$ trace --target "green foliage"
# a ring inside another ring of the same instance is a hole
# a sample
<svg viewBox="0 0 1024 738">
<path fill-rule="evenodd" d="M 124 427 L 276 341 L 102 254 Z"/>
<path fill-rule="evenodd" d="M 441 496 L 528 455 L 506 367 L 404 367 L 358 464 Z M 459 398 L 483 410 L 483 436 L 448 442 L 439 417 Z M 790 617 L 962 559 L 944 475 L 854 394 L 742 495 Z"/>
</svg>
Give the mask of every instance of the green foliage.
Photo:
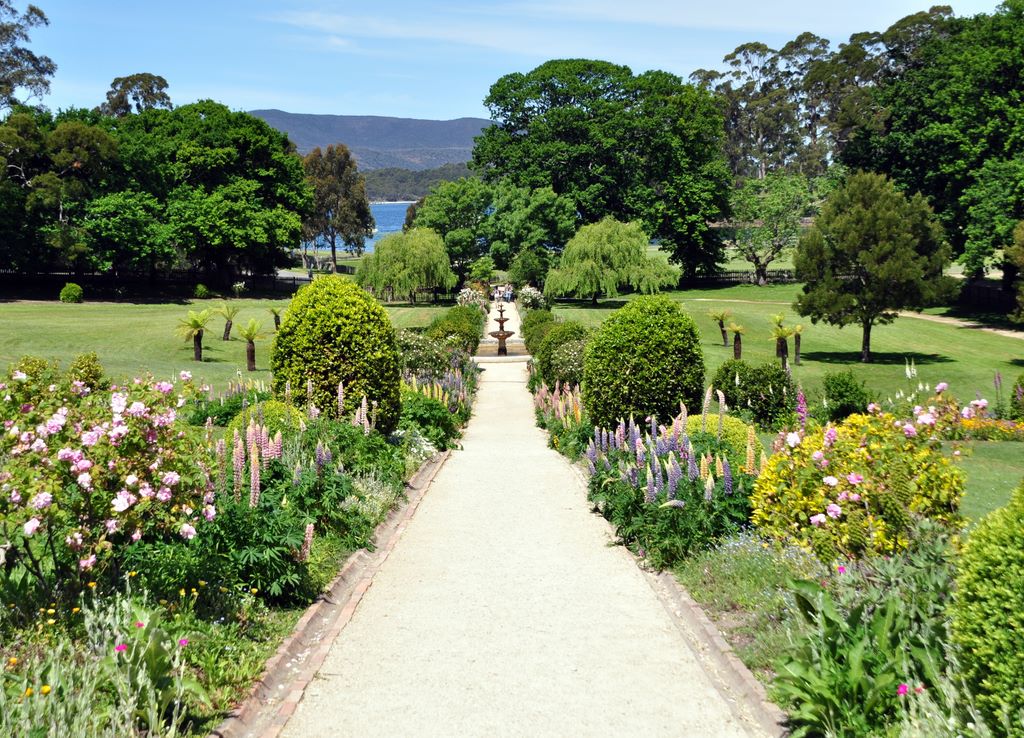
<svg viewBox="0 0 1024 738">
<path fill-rule="evenodd" d="M 526 312 L 521 321 L 520 328 L 527 352 L 534 353 L 547 331 L 554 322 L 554 314 L 548 309 L 533 309 Z"/>
<path fill-rule="evenodd" d="M 416 293 L 425 290 L 449 289 L 457 283 L 457 279 L 451 268 L 448 255 L 441 239 L 434 231 L 422 228 L 414 228 L 408 231 L 390 234 L 377 243 L 373 253 L 365 257 L 360 263 L 356 273 L 356 280 L 359 285 L 371 289 L 376 294 L 393 299 L 404 297 L 415 300 Z"/>
<path fill-rule="evenodd" d="M 173 105 L 169 96 L 166 92 L 168 85 L 167 80 L 162 76 L 149 73 L 139 73 L 113 79 L 111 88 L 106 94 L 106 100 L 98 109 L 104 116 L 121 117 L 155 108 L 171 109 Z"/>
<path fill-rule="evenodd" d="M 678 304 L 665 296 L 636 298 L 609 317 L 593 337 L 586 352 L 583 378 L 584 404 L 595 423 L 606 427 L 630 416 L 641 418 L 651 415 L 666 419 L 675 416 L 681 402 L 690 407 L 699 407 L 703 395 L 704 363 L 699 334 L 694 321 L 681 310 Z"/>
<path fill-rule="evenodd" d="M 70 381 L 79 381 L 92 390 L 103 388 L 105 383 L 104 369 L 95 351 L 77 355 L 68 367 L 67 376 Z"/>
<path fill-rule="evenodd" d="M 686 430 L 690 437 L 707 438 L 709 444 L 713 438 L 715 446 L 724 457 L 728 458 L 733 469 L 753 472 L 754 466 L 748 463 L 748 457 L 753 456 L 756 463 L 764 449 L 753 428 L 738 418 L 727 415 L 717 415 L 709 413 L 705 419 L 701 415 L 693 414 L 688 416 Z M 721 432 L 719 432 L 719 421 L 721 421 Z"/>
<path fill-rule="evenodd" d="M 949 249 L 926 201 L 919 195 L 905 197 L 885 176 L 858 171 L 849 176 L 843 185 L 831 193 L 815 223 L 801 239 L 795 260 L 797 277 L 806 283 L 796 303 L 797 312 L 815 322 L 822 321 L 839 327 L 854 324 L 862 327 L 862 361 L 870 362 L 870 336 L 873 325 L 891 323 L 902 309 L 931 305 L 952 293 L 952 279 L 943 276 L 943 269 L 949 257 Z"/>
<path fill-rule="evenodd" d="M 620 287 L 627 285 L 640 292 L 650 294 L 677 283 L 679 278 L 678 270 L 655 257 L 649 256 L 647 250 L 650 240 L 638 222 L 622 223 L 609 216 L 599 222 L 582 227 L 568 243 L 556 267 L 548 272 L 545 284 L 545 294 L 556 296 L 571 295 L 596 301 L 600 296 L 613 297 L 618 295 Z"/>
<path fill-rule="evenodd" d="M 767 283 L 767 271 L 771 263 L 791 247 L 795 246 L 800 230 L 800 221 L 811 202 L 806 177 L 773 173 L 762 179 L 752 177 L 734 192 L 732 204 L 735 233 L 735 247 L 742 257 L 753 265 L 757 283 L 763 285 Z"/>
<path fill-rule="evenodd" d="M 402 393 L 402 412 L 399 428 L 406 430 L 417 429 L 440 451 L 453 447 L 453 442 L 460 436 L 456 418 L 451 413 L 446 405 L 439 401 L 425 396 L 419 392 L 405 388 Z"/>
<path fill-rule="evenodd" d="M 533 353 L 533 362 L 535 370 L 540 374 L 542 380 L 550 386 L 554 386 L 558 378 L 554 369 L 554 354 L 557 349 L 570 342 L 585 341 L 589 335 L 589 330 L 580 323 L 573 321 L 567 322 L 557 322 L 553 324 Z"/>
<path fill-rule="evenodd" d="M 494 259 L 490 256 L 484 256 L 475 260 L 470 266 L 468 273 L 469 279 L 479 282 L 488 283 L 493 279 L 496 267 Z"/>
<path fill-rule="evenodd" d="M 1024 697 L 1020 689 L 1020 676 L 1024 671 L 1024 652 L 1020 645 L 1019 635 L 1024 629 L 1024 592 L 1021 587 L 1024 576 L 1024 485 L 1014 493 L 1010 504 L 987 515 L 969 535 L 960 560 L 952 611 L 953 638 L 960 650 L 965 677 L 976 696 L 979 706 L 992 725 L 1009 724 L 1008 736 L 1024 736 Z"/>
<path fill-rule="evenodd" d="M 583 374 L 585 351 L 587 343 L 585 339 L 568 341 L 554 348 L 550 358 L 550 374 L 551 384 L 557 383 L 568 386 L 578 385 L 582 382 Z"/>
<path fill-rule="evenodd" d="M 468 168 L 467 163 L 448 163 L 439 167 L 422 170 L 413 170 L 395 167 L 366 170 L 364 177 L 367 196 L 373 202 L 385 201 L 389 202 L 416 201 L 426 196 L 430 190 L 443 182 L 448 182 L 475 175 Z"/>
<path fill-rule="evenodd" d="M 351 282 L 333 276 L 319 278 L 299 290 L 292 302 L 275 337 L 271 360 L 274 393 L 281 398 L 288 383 L 294 398 L 312 404 L 334 418 L 338 415 L 337 399 L 339 383 L 343 386 L 345 395 L 342 416 L 349 417 L 364 397 L 375 406 L 377 428 L 386 435 L 397 426 L 400 412 L 399 389 L 399 359 L 394 330 L 385 311 L 373 298 Z M 312 396 L 307 395 L 307 382 L 312 385 Z"/>
<path fill-rule="evenodd" d="M 211 297 L 212 293 L 208 287 L 202 283 L 198 283 L 194 286 L 193 295 L 196 299 L 207 299 Z"/>
<path fill-rule="evenodd" d="M 442 182 L 432 188 L 430 193 L 416 210 L 413 227 L 434 230 L 442 239 L 451 264 L 460 277 L 464 277 L 469 264 L 485 254 L 484 229 L 493 194 L 490 186 L 478 178 L 469 177 L 450 182 Z"/>
<path fill-rule="evenodd" d="M 313 192 L 313 205 L 304 216 L 303 227 L 304 238 L 309 241 L 321 240 L 331 246 L 332 263 L 336 266 L 338 240 L 352 253 L 362 254 L 365 239 L 373 234 L 374 222 L 362 175 L 358 172 L 357 163 L 347 147 L 341 143 L 327 146 L 324 152 L 318 146 L 308 153 L 303 160 L 303 166 L 308 184 Z"/>
<path fill-rule="evenodd" d="M 84 293 L 82 287 L 78 284 L 69 282 L 64 285 L 60 292 L 59 298 L 62 303 L 82 303 L 84 299 Z"/>
<path fill-rule="evenodd" d="M 227 438 L 232 439 L 236 431 L 242 439 L 246 439 L 246 430 L 250 423 L 254 423 L 260 426 L 266 426 L 271 437 L 278 432 L 285 434 L 291 434 L 298 431 L 303 421 L 303 416 L 300 411 L 280 400 L 266 399 L 240 409 L 229 422 L 227 426 Z"/>
<path fill-rule="evenodd" d="M 541 289 L 544 287 L 549 269 L 549 257 L 547 253 L 524 249 L 515 256 L 508 268 L 508 280 L 517 288 L 521 288 L 527 285 L 534 285 Z"/>
<path fill-rule="evenodd" d="M 822 402 L 815 410 L 814 415 L 824 421 L 840 421 L 852 414 L 865 412 L 868 404 L 871 400 L 871 396 L 865 386 L 863 381 L 859 381 L 851 368 L 841 372 L 829 372 L 825 374 L 823 381 Z"/>
<path fill-rule="evenodd" d="M 747 392 L 751 389 L 750 374 L 753 368 L 744 360 L 729 359 L 722 363 L 714 375 L 711 385 L 715 389 L 720 391 L 724 394 L 727 404 L 731 409 L 740 410 L 746 407 Z"/>
<path fill-rule="evenodd" d="M 422 334 L 407 330 L 399 330 L 397 334 L 397 344 L 400 357 L 402 374 L 437 376 L 441 376 L 451 368 L 451 363 L 453 358 L 452 351 L 441 342 Z"/>
<path fill-rule="evenodd" d="M 484 330 L 485 316 L 475 305 L 457 305 L 434 318 L 426 331 L 427 337 L 450 345 L 461 351 L 471 355 L 475 354 Z"/>
<path fill-rule="evenodd" d="M 765 428 L 776 428 L 791 418 L 796 404 L 796 391 L 790 375 L 776 362 L 768 362 L 750 368 L 746 376 L 747 384 L 740 387 L 743 403 L 739 409 L 749 411 L 757 424 Z"/>
<path fill-rule="evenodd" d="M 1011 391 L 1012 393 L 1010 401 L 1010 410 L 1012 419 L 1020 421 L 1024 421 L 1024 373 L 1017 378 Z"/>
<path fill-rule="evenodd" d="M 515 186 L 507 180 L 501 180 L 495 185 L 491 212 L 485 224 L 484 232 L 489 244 L 489 252 L 500 268 L 513 268 L 517 276 L 522 279 L 524 270 L 534 272 L 539 269 L 534 264 L 543 264 L 546 255 L 560 252 L 576 228 L 576 211 L 570 198 L 557 195 L 551 187 L 529 188 Z M 530 274 L 541 278 L 533 284 L 543 284 L 543 275 Z"/>
<path fill-rule="evenodd" d="M 952 529 L 962 522 L 958 512 L 965 476 L 942 451 L 941 442 L 922 433 L 908 433 L 893 415 L 881 413 L 873 415 L 853 415 L 838 425 L 802 434 L 791 432 L 763 469 L 752 497 L 753 510 L 752 521 L 764 535 L 812 548 L 825 562 L 840 556 L 858 557 L 873 553 L 890 554 L 906 549 L 915 521 L 926 517 Z"/>
</svg>

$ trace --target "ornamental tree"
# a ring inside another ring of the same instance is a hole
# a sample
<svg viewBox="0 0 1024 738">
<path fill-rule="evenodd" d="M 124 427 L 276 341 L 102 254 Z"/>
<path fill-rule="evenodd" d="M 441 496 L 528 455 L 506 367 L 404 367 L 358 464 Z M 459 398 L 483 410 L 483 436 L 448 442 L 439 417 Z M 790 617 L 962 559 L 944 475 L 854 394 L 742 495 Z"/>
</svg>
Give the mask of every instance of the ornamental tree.
<svg viewBox="0 0 1024 738">
<path fill-rule="evenodd" d="M 364 178 L 358 171 L 355 159 L 344 144 L 336 144 L 323 151 L 317 146 L 302 160 L 307 182 L 313 191 L 313 206 L 307 213 L 303 223 L 304 235 L 307 241 L 316 241 L 321 239 L 330 245 L 333 268 L 337 269 L 337 243 L 339 238 L 348 250 L 356 254 L 362 253 L 366 237 L 373 234 L 374 222 L 366 192 Z"/>
<path fill-rule="evenodd" d="M 452 271 L 444 243 L 438 234 L 427 228 L 415 228 L 406 232 L 390 234 L 377 243 L 373 254 L 368 255 L 357 268 L 356 279 L 358 285 L 372 289 L 377 295 L 387 295 L 391 297 L 407 296 L 414 302 L 417 291 L 436 289 L 451 289 L 457 282 L 456 275 Z"/>
<path fill-rule="evenodd" d="M 619 295 L 619 288 L 625 285 L 645 294 L 652 294 L 679 281 L 679 271 L 664 261 L 647 253 L 651 241 L 639 222 L 623 223 L 608 217 L 597 223 L 582 227 L 566 246 L 558 265 L 548 273 L 545 285 L 545 294 L 549 296 L 573 295 L 582 298 L 590 298 L 595 305 L 599 297 L 613 297 Z"/>
<path fill-rule="evenodd" d="M 814 225 L 800 241 L 795 260 L 797 278 L 806 283 L 795 304 L 798 314 L 839 327 L 857 323 L 862 329 L 861 362 L 871 362 L 870 341 L 873 325 L 893 323 L 900 310 L 933 304 L 952 293 L 952 281 L 942 274 L 951 252 L 930 207 L 921 195 L 905 196 L 883 175 L 859 172 L 849 176 L 846 182 L 830 195 Z"/>
<path fill-rule="evenodd" d="M 771 263 L 788 249 L 795 246 L 799 235 L 800 220 L 811 200 L 805 177 L 770 173 L 763 179 L 750 179 L 734 192 L 732 201 L 733 213 L 733 225 L 735 229 L 734 245 L 742 257 L 754 266 L 756 283 L 763 286 L 767 283 L 767 271 Z"/>
</svg>

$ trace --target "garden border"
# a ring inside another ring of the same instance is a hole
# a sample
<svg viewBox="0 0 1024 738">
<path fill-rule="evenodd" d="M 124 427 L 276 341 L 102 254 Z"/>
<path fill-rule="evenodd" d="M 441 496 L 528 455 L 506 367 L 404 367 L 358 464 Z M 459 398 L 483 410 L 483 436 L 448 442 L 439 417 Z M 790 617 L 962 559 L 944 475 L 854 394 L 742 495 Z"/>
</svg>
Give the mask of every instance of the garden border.
<svg viewBox="0 0 1024 738">
<path fill-rule="evenodd" d="M 276 738 L 289 720 L 305 691 L 324 661 L 334 641 L 350 620 L 378 569 L 388 557 L 414 514 L 434 478 L 452 452 L 446 451 L 425 462 L 406 484 L 407 502 L 391 510 L 386 519 L 376 527 L 372 540 L 376 550 L 359 549 L 349 556 L 325 591 L 306 611 L 272 657 L 268 660 L 261 675 L 243 702 L 231 712 L 223 722 L 209 734 L 211 738 Z"/>
</svg>

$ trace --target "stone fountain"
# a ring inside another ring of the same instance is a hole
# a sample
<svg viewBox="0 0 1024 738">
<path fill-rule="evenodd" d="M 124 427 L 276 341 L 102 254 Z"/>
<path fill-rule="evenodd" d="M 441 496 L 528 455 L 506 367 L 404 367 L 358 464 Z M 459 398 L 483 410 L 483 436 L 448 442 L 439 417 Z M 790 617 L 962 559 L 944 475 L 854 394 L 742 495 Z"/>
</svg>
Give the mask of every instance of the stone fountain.
<svg viewBox="0 0 1024 738">
<path fill-rule="evenodd" d="M 499 330 L 489 333 L 490 336 L 496 338 L 498 342 L 497 356 L 508 356 L 506 340 L 515 333 L 505 330 L 504 325 L 509 319 L 504 316 L 504 305 L 499 303 L 498 308 L 499 316 L 495 319 L 499 326 Z"/>
</svg>

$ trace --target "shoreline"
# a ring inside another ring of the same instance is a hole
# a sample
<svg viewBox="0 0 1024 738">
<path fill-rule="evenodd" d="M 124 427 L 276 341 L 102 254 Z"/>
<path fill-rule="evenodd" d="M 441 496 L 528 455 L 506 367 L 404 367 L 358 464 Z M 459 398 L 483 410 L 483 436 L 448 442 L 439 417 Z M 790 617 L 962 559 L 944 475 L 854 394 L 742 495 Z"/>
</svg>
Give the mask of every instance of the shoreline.
<svg viewBox="0 0 1024 738">
<path fill-rule="evenodd" d="M 399 204 L 412 204 L 416 202 L 415 200 L 403 200 L 399 201 L 370 201 L 370 205 L 376 205 Z"/>
</svg>

